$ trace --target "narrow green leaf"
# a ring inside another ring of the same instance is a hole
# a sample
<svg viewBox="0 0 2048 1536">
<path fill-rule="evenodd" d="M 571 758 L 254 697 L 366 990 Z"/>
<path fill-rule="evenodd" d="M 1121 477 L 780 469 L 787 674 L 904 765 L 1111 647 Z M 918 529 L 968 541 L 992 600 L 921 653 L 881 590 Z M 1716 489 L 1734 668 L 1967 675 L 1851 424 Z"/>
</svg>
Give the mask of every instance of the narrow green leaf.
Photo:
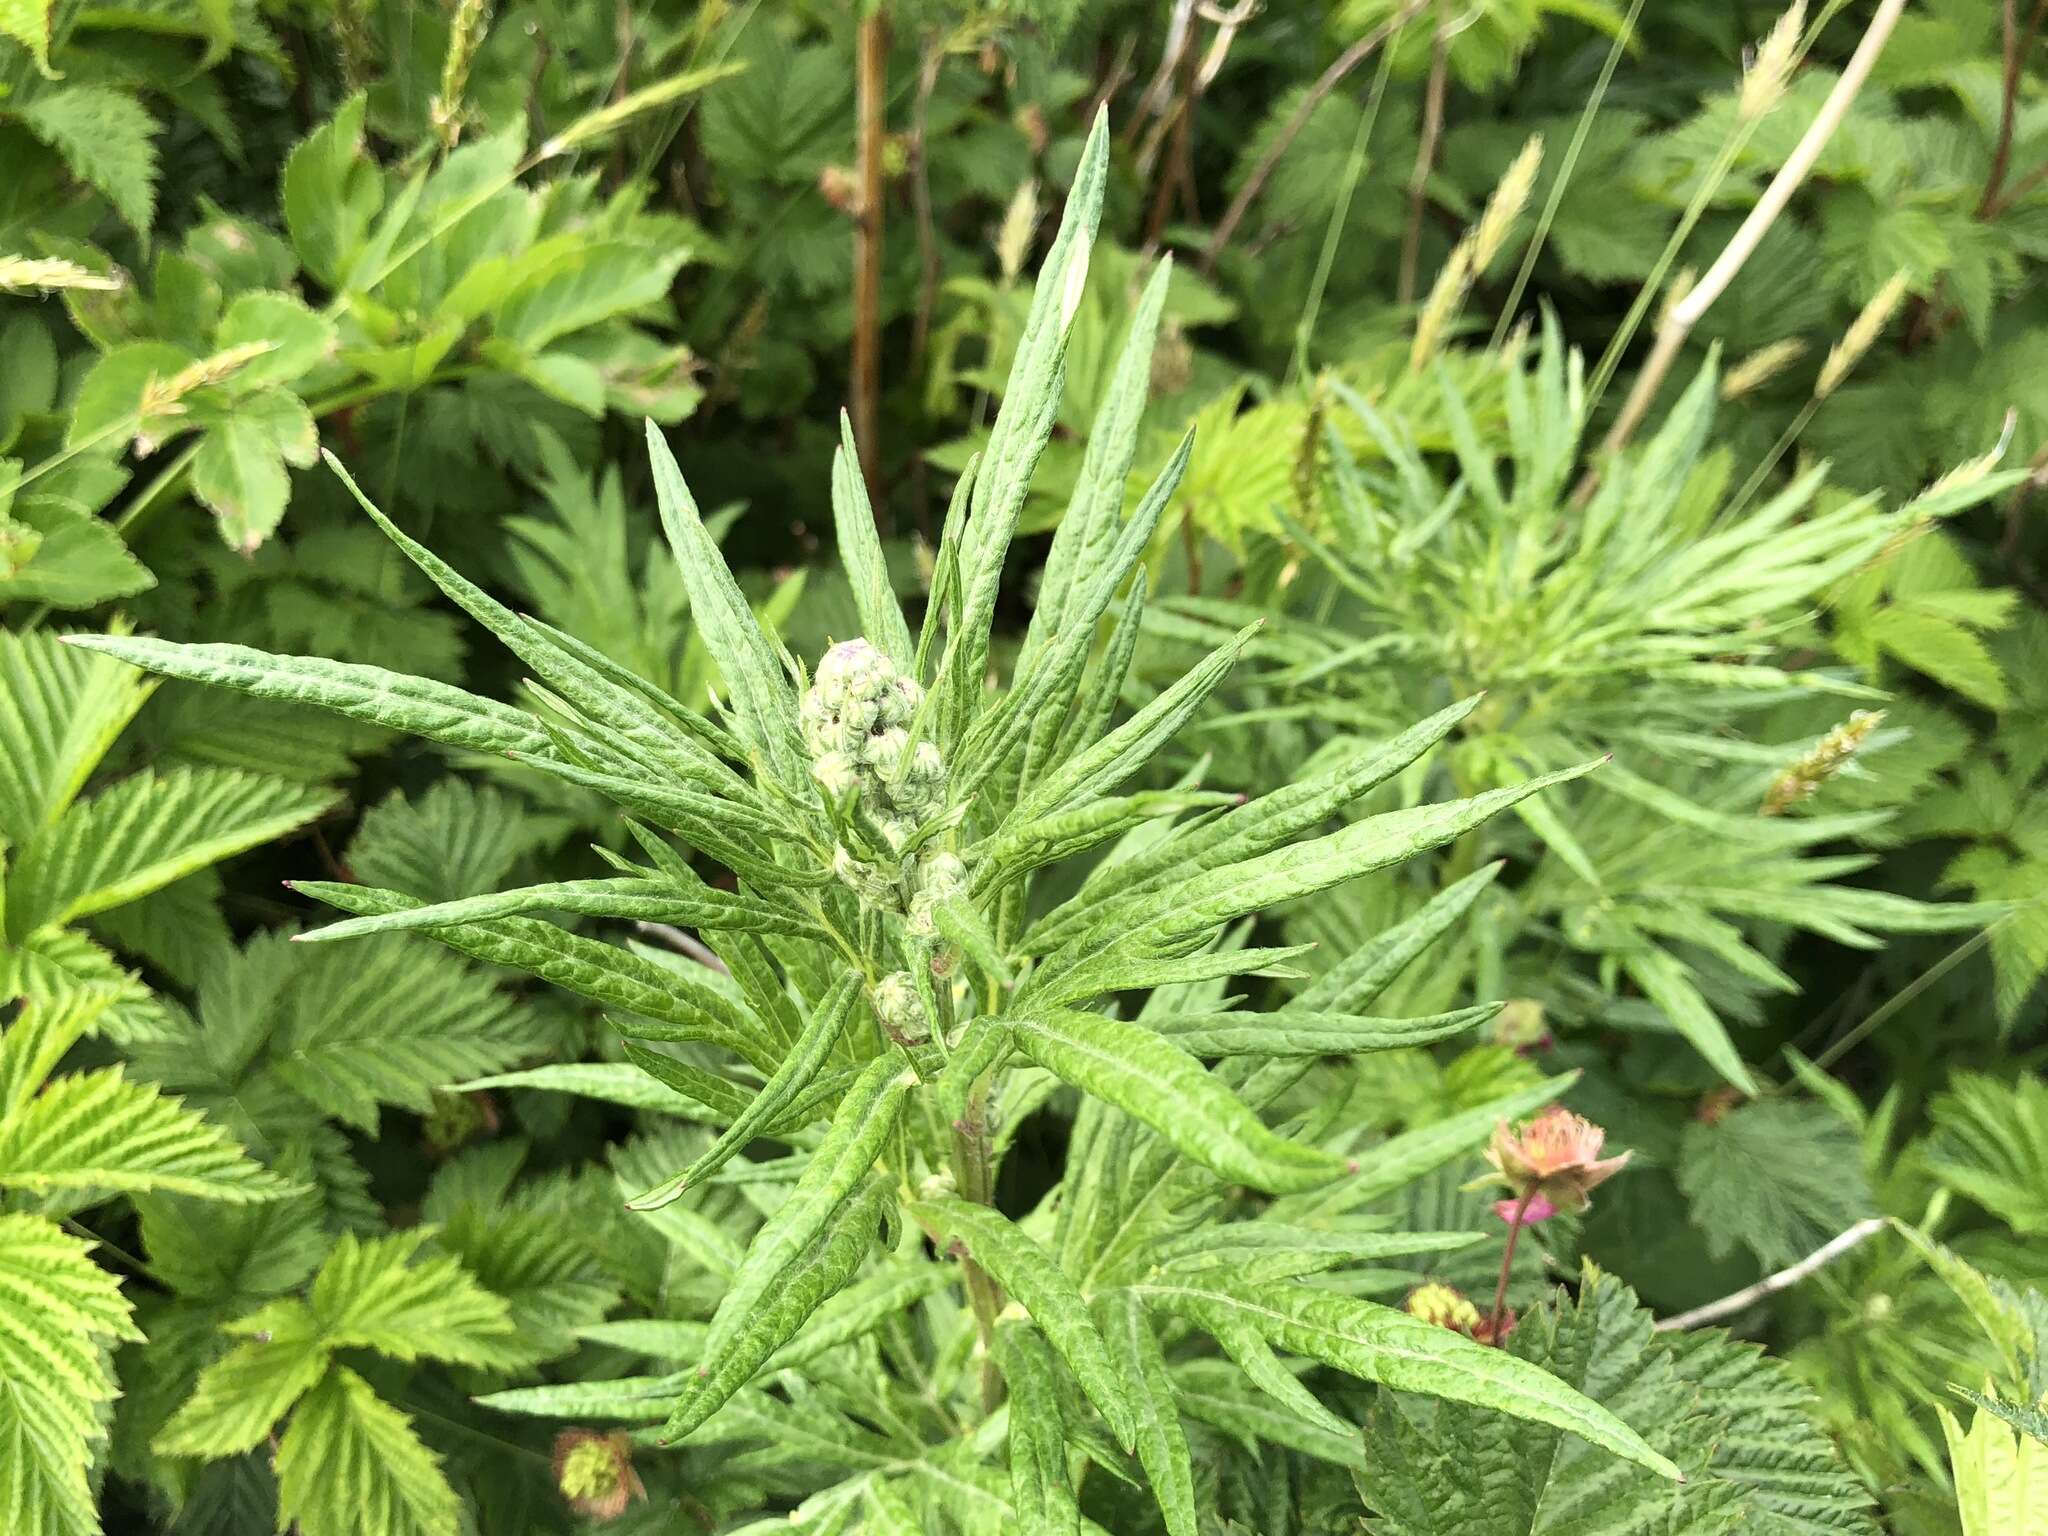
<svg viewBox="0 0 2048 1536">
<path fill-rule="evenodd" d="M 1099 112 L 1084 145 L 1058 230 L 1043 263 L 997 415 L 973 488 L 971 507 L 955 547 L 961 608 L 948 650 L 951 663 L 943 680 L 951 718 L 964 725 L 970 701 L 981 691 L 1003 563 L 1039 457 L 1055 423 L 1062 392 L 1066 343 L 1085 283 L 1091 249 L 1102 210 L 1107 177 L 1109 138 L 1106 115 Z M 952 746 L 959 732 L 949 726 L 942 745 Z"/>
<path fill-rule="evenodd" d="M 967 1255 L 1030 1313 L 1032 1319 L 1073 1371 L 1081 1387 L 1125 1450 L 1134 1446 L 1135 1423 L 1129 1401 L 1079 1290 L 1039 1245 L 994 1209 L 951 1196 L 917 1203 L 911 1208 L 914 1217 Z"/>
<path fill-rule="evenodd" d="M 555 882 L 360 917 L 298 935 L 300 942 L 323 942 L 352 939 L 380 933 L 426 930 L 445 926 L 483 923 L 535 911 L 673 924 L 700 929 L 788 932 L 792 924 L 781 912 L 742 893 L 722 891 L 701 883 L 692 890 L 667 889 L 664 881 L 622 878 Z"/>
<path fill-rule="evenodd" d="M 817 1075 L 844 1032 L 858 998 L 860 985 L 858 975 L 847 975 L 815 1007 L 806 1028 L 758 1094 L 706 1151 L 677 1175 L 629 1202 L 634 1209 L 652 1209 L 669 1203 L 713 1173 L 769 1128 L 776 1118 Z"/>
<path fill-rule="evenodd" d="M 1613 1414 L 1528 1362 L 1397 1310 L 1288 1281 L 1235 1288 L 1207 1278 L 1200 1282 L 1147 1281 L 1133 1288 L 1148 1304 L 1211 1331 L 1247 1326 L 1272 1345 L 1393 1388 L 1496 1410 L 1563 1429 L 1668 1478 L 1679 1479 L 1678 1469 Z"/>
<path fill-rule="evenodd" d="M 267 700 L 312 705 L 362 722 L 489 754 L 516 751 L 551 757 L 553 741 L 531 716 L 448 685 L 379 668 L 312 657 L 279 656 L 233 644 L 182 644 L 145 637 L 81 634 L 62 637 L 67 644 L 110 655 L 160 675 L 211 684 Z"/>
<path fill-rule="evenodd" d="M 1383 1018 L 1295 1009 L 1258 1013 L 1227 1012 L 1173 1015 L 1149 1021 L 1163 1036 L 1199 1057 L 1347 1055 L 1419 1046 L 1462 1034 L 1494 1018 L 1504 1005 L 1492 1003 L 1411 1019 Z"/>
<path fill-rule="evenodd" d="M 1298 995 L 1296 1009 L 1350 1012 L 1369 1006 L 1419 955 L 1459 921 L 1499 874 L 1503 864 L 1495 861 L 1443 890 L 1415 913 L 1375 936 L 1371 941 L 1343 959 Z"/>
<path fill-rule="evenodd" d="M 736 717 L 742 736 L 761 757 L 763 766 L 792 791 L 808 785 L 797 719 L 795 694 L 774 647 L 737 584 L 703 521 L 679 467 L 654 421 L 648 421 L 647 434 L 661 519 L 688 594 L 698 631 L 720 667 L 737 707 Z"/>
<path fill-rule="evenodd" d="M 1105 792 L 1139 768 L 1172 737 L 1217 686 L 1259 626 L 1255 624 L 1245 628 L 1145 706 L 1127 722 L 1084 749 L 1034 787 L 1005 820 L 998 833 L 1084 803 Z"/>
<path fill-rule="evenodd" d="M 890 580 L 875 521 L 860 468 L 860 457 L 847 413 L 841 411 L 841 443 L 832 460 L 831 487 L 837 547 L 851 587 L 864 634 L 902 673 L 909 674 L 915 662 L 908 626 Z"/>
<path fill-rule="evenodd" d="M 742 1055 L 765 1072 L 775 1065 L 749 1019 L 722 993 L 682 971 L 669 969 L 628 950 L 577 935 L 537 919 L 502 916 L 485 922 L 442 925 L 426 930 L 427 936 L 470 957 L 526 972 L 585 997 L 677 1031 L 673 1038 L 706 1039 Z M 413 910 L 426 904 L 399 892 L 333 882 L 295 881 L 292 888 L 346 912 L 367 915 Z"/>
<path fill-rule="evenodd" d="M 624 690 L 539 633 L 533 625 L 499 603 L 422 544 L 408 536 L 365 496 L 347 471 L 331 453 L 326 461 L 369 517 L 443 593 L 485 627 L 571 705 L 607 732 L 608 755 L 671 770 L 684 769 L 708 756 L 702 746 L 631 691 Z M 610 746 L 631 747 L 631 756 Z"/>
<path fill-rule="evenodd" d="M 995 1356 L 1009 1390 L 1008 1453 L 1011 1493 L 1017 1511 L 1018 1529 L 1048 1536 L 1079 1536 L 1080 1512 L 1068 1473 L 1065 1427 L 1060 1405 L 1061 1380 L 1043 1335 L 1030 1322 L 1013 1318 L 1002 1321 L 996 1329 Z"/>
<path fill-rule="evenodd" d="M 1153 848 L 1096 873 L 1076 899 L 1059 908 L 1033 929 L 1028 941 L 1034 952 L 1047 953 L 1071 937 L 1085 923 L 1115 919 L 1107 915 L 1157 906 L 1157 894 L 1177 880 L 1224 868 L 1246 869 L 1248 861 L 1292 843 L 1410 765 L 1443 740 L 1480 702 L 1478 695 L 1444 709 L 1380 746 L 1357 752 L 1328 771 L 1278 789 L 1242 805 L 1182 837 L 1164 839 Z"/>
<path fill-rule="evenodd" d="M 895 1125 L 917 1076 L 906 1060 L 891 1053 L 871 1062 L 846 1092 L 825 1135 L 807 1163 L 794 1189 L 758 1229 L 713 1318 L 707 1353 L 721 1353 L 778 1282 L 777 1276 L 826 1226 L 833 1214 L 867 1177 Z"/>
<path fill-rule="evenodd" d="M 866 1191 L 838 1207 L 814 1239 L 774 1275 L 772 1291 L 758 1308 L 751 1308 L 729 1338 L 708 1345 L 706 1358 L 681 1394 L 661 1432 L 661 1443 L 670 1445 L 690 1434 L 736 1393 L 782 1345 L 791 1339 L 826 1299 L 844 1287 L 872 1251 L 883 1206 L 894 1194 L 886 1179 L 876 1177 Z"/>
<path fill-rule="evenodd" d="M 1304 1206 L 1323 1216 L 1351 1209 L 1404 1187 L 1413 1180 L 1484 1143 L 1499 1124 L 1519 1118 L 1559 1097 L 1579 1079 L 1574 1071 L 1397 1135 L 1359 1155 L 1355 1176 L 1305 1201 Z"/>
<path fill-rule="evenodd" d="M 1126 1290 L 1113 1290 L 1096 1299 L 1094 1312 L 1112 1360 L 1133 1402 L 1136 1449 L 1160 1508 L 1168 1536 L 1198 1536 L 1198 1517 L 1191 1460 L 1172 1379 L 1149 1317 L 1141 1303 Z"/>
<path fill-rule="evenodd" d="M 1328 1183 L 1346 1172 L 1343 1162 L 1321 1151 L 1278 1136 L 1190 1054 L 1142 1025 L 1099 1015 L 1063 1010 L 1016 1021 L 1016 1046 L 1038 1065 L 1140 1120 L 1182 1154 L 1230 1180 L 1272 1192 L 1301 1191 Z"/>
</svg>

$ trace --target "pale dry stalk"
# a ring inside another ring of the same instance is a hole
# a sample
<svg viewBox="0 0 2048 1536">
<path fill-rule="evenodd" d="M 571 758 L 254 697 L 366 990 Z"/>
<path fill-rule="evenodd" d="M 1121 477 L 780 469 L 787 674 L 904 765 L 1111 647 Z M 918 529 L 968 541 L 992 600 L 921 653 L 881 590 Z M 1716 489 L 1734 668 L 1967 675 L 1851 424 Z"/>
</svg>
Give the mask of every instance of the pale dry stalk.
<svg viewBox="0 0 2048 1536">
<path fill-rule="evenodd" d="M 1626 446 L 1642 423 L 1692 330 L 1735 278 L 1804 181 L 1841 124 L 1886 45 L 1904 9 L 1906 0 L 1881 0 L 1857 48 L 1808 128 L 1720 255 L 1688 295 L 1668 310 L 1647 360 L 1597 456 L 1603 464 Z M 1600 479 L 1598 463 L 1585 474 L 1573 496 L 1575 506 L 1588 502 Z M 1767 61 L 1759 57 L 1758 74 Z"/>
</svg>

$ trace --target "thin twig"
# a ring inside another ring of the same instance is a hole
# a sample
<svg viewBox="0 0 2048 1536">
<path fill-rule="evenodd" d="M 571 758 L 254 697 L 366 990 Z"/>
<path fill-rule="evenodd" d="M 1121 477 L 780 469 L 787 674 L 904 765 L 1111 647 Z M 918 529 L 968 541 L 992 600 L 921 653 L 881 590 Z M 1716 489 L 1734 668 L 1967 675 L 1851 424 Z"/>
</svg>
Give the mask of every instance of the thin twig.
<svg viewBox="0 0 2048 1536">
<path fill-rule="evenodd" d="M 675 926 L 663 923 L 641 920 L 634 923 L 636 931 L 717 972 L 729 974 L 728 968 L 718 956 L 694 936 Z"/>
<path fill-rule="evenodd" d="M 1219 222 L 1201 261 L 1204 273 L 1210 272 L 1282 158 L 1325 98 L 1352 71 L 1433 1 L 1407 0 L 1403 7 L 1386 21 L 1351 45 L 1318 77 L 1249 176 Z"/>
<path fill-rule="evenodd" d="M 1600 481 L 1600 466 L 1627 445 L 1644 418 L 1693 328 L 1734 279 L 1803 182 L 1840 125 L 1885 46 L 1907 0 L 1882 0 L 1848 64 L 1790 155 L 1709 270 L 1680 301 L 1670 306 L 1661 325 L 1651 353 L 1603 444 L 1595 464 L 1587 470 L 1573 496 L 1574 505 L 1584 506 Z"/>
<path fill-rule="evenodd" d="M 1448 0 L 1437 0 L 1437 13 L 1432 42 L 1431 61 L 1424 94 L 1418 148 L 1408 187 L 1409 202 L 1397 277 L 1396 302 L 1404 306 L 1414 302 L 1422 231 L 1427 204 L 1427 183 L 1432 171 L 1443 124 L 1448 68 L 1449 24 Z"/>
<path fill-rule="evenodd" d="M 856 83 L 860 196 L 855 236 L 854 279 L 855 322 L 852 343 L 850 407 L 854 436 L 869 497 L 880 523 L 885 505 L 879 473 L 880 317 L 884 197 L 883 163 L 886 131 L 885 122 L 888 22 L 879 4 L 859 25 Z"/>
<path fill-rule="evenodd" d="M 2004 181 L 2009 171 L 2016 121 L 2018 92 L 2025 59 L 2048 10 L 2048 0 L 2038 0 L 2023 31 L 2018 23 L 2017 0 L 2002 0 L 2001 19 L 2002 66 L 2000 119 L 1991 166 L 1975 215 L 1980 221 L 1996 217 L 2004 206 L 2001 196 Z"/>
<path fill-rule="evenodd" d="M 945 58 L 944 40 L 932 37 L 923 46 L 908 149 L 912 203 L 919 257 L 919 287 L 911 340 L 911 366 L 914 371 L 921 367 L 926 349 L 939 285 L 941 266 L 930 187 L 928 151 L 929 108 Z"/>
<path fill-rule="evenodd" d="M 1170 14 L 1158 69 L 1137 102 L 1125 134 L 1127 144 L 1134 141 L 1146 118 L 1161 110 L 1161 100 L 1170 87 L 1181 57 L 1191 34 L 1195 0 L 1177 0 Z"/>
<path fill-rule="evenodd" d="M 1730 1295 L 1657 1322 L 1653 1328 L 1658 1332 L 1683 1330 L 1714 1322 L 1742 1311 L 1769 1296 L 1794 1285 L 1859 1246 L 1888 1224 L 1883 1218 L 1867 1218 L 1856 1223 L 1802 1259 Z"/>
<path fill-rule="evenodd" d="M 2048 162 L 2034 168 L 2014 183 L 2001 200 L 1993 215 L 2000 214 L 2022 200 L 2048 180 Z"/>
</svg>

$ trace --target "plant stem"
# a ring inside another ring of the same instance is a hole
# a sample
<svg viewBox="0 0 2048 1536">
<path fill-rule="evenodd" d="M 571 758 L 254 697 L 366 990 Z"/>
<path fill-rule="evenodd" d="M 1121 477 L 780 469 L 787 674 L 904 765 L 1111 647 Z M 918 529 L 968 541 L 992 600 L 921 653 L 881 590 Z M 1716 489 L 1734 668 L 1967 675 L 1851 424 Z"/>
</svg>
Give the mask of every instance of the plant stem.
<svg viewBox="0 0 2048 1536">
<path fill-rule="evenodd" d="M 1734 499 L 1728 503 L 1722 516 L 1731 521 L 1746 508 L 1777 464 L 1810 423 L 1822 401 L 1810 397 L 1793 420 L 1783 431 L 1765 456 L 1754 468 Z"/>
<path fill-rule="evenodd" d="M 2017 0 L 2002 0 L 2001 19 L 2002 68 L 2000 118 L 1991 166 L 1974 216 L 1981 221 L 1996 217 L 2005 207 L 2001 194 L 2009 170 L 2016 122 L 2017 99 L 2024 60 L 2048 11 L 2048 0 L 2038 0 L 2023 31 L 2017 21 Z"/>
<path fill-rule="evenodd" d="M 1600 465 L 1625 447 L 1641 424 L 1693 328 L 1734 279 L 1804 181 L 1840 125 L 1885 46 L 1905 6 L 1905 0 L 1882 0 L 1847 66 L 1793 150 L 1709 270 L 1679 302 L 1672 305 L 1662 321 L 1651 354 L 1602 445 L 1596 464 L 1588 469 L 1574 495 L 1574 505 L 1584 505 L 1599 483 Z"/>
<path fill-rule="evenodd" d="M 1310 372 L 1309 348 L 1354 195 L 1367 166 L 1367 149 L 1391 70 L 1392 56 L 1391 49 L 1382 56 L 1365 112 L 1361 115 L 1338 198 L 1333 207 L 1307 301 L 1296 328 L 1294 357 L 1290 365 L 1289 382 Z"/>
<path fill-rule="evenodd" d="M 1814 1066 L 1826 1070 L 1892 1016 L 1904 1008 L 1937 980 L 1989 943 L 1993 934 L 2014 915 L 2009 911 L 1960 944 L 1882 1004 L 1857 1025 L 1828 1046 L 1814 1060 Z"/>
<path fill-rule="evenodd" d="M 1571 140 L 1545 200 L 1544 208 L 1488 343 L 1490 349 L 1499 347 L 1511 326 L 1596 117 L 1609 88 L 1620 57 L 1632 35 L 1645 0 L 1633 0 L 1605 58 L 1593 88 L 1580 115 Z"/>
<path fill-rule="evenodd" d="M 1525 1216 L 1536 1192 L 1533 1187 L 1520 1198 L 1513 1212 L 1494 1297 L 1487 1324 L 1488 1332 L 1497 1348 L 1500 1343 L 1500 1327 L 1505 1314 L 1505 1306 L 1512 1264 Z"/>
<path fill-rule="evenodd" d="M 1422 230 L 1427 204 L 1427 182 L 1431 174 L 1443 125 L 1448 60 L 1449 24 L 1447 0 L 1438 0 L 1429 71 L 1425 88 L 1418 148 L 1408 187 L 1409 206 L 1399 263 L 1396 295 L 1397 303 L 1404 306 L 1414 301 Z"/>
<path fill-rule="evenodd" d="M 992 1185 L 987 1128 L 988 1085 L 985 1078 L 971 1087 L 964 1112 L 952 1125 L 952 1159 L 956 1190 L 961 1198 L 983 1205 L 992 1205 Z M 1002 1296 L 995 1282 L 969 1254 L 958 1254 L 983 1349 L 981 1380 L 984 1410 L 991 1411 L 1001 1402 L 1002 1385 L 993 1354 L 996 1320 L 1002 1306 Z"/>
<path fill-rule="evenodd" d="M 929 108 L 946 55 L 942 39 L 928 39 L 922 51 L 908 149 L 911 197 L 919 257 L 919 287 L 911 340 L 910 358 L 913 371 L 920 369 L 927 348 L 941 272 L 941 266 L 930 187 L 928 148 Z"/>
<path fill-rule="evenodd" d="M 1407 0 L 1397 13 L 1346 49 L 1315 81 L 1220 219 L 1201 260 L 1204 273 L 1210 273 L 1253 202 L 1257 199 L 1278 163 L 1325 98 L 1355 68 L 1403 28 L 1406 23 L 1430 4 L 1432 0 Z"/>
<path fill-rule="evenodd" d="M 883 157 L 886 137 L 885 108 L 887 85 L 888 21 L 879 2 L 859 23 L 856 67 L 857 149 L 860 189 L 855 231 L 854 272 L 854 329 L 852 341 L 850 414 L 863 477 L 879 524 L 885 515 L 879 472 L 880 315 L 884 206 Z"/>
</svg>

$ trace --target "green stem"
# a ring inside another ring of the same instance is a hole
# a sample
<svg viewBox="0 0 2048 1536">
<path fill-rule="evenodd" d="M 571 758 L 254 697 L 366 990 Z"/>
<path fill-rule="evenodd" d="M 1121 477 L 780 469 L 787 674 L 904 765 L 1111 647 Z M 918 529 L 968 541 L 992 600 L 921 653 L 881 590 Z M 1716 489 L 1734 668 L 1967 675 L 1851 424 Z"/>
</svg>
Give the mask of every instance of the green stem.
<svg viewBox="0 0 2048 1536">
<path fill-rule="evenodd" d="M 952 1124 L 952 1164 L 957 1194 L 964 1199 L 983 1205 L 993 1205 L 992 1174 L 987 1126 L 988 1084 L 984 1078 L 970 1089 L 965 1110 Z M 958 1256 L 980 1336 L 983 1354 L 981 1380 L 984 1411 L 991 1412 L 1002 1402 L 1002 1383 L 994 1359 L 995 1324 L 1003 1303 L 999 1287 L 977 1262 L 964 1253 Z"/>
<path fill-rule="evenodd" d="M 1786 427 L 1767 454 L 1759 462 L 1722 515 L 1724 519 L 1732 520 L 1744 510 L 1785 453 L 1809 425 L 1821 403 L 1818 398 L 1809 398 L 1793 421 Z"/>
</svg>

